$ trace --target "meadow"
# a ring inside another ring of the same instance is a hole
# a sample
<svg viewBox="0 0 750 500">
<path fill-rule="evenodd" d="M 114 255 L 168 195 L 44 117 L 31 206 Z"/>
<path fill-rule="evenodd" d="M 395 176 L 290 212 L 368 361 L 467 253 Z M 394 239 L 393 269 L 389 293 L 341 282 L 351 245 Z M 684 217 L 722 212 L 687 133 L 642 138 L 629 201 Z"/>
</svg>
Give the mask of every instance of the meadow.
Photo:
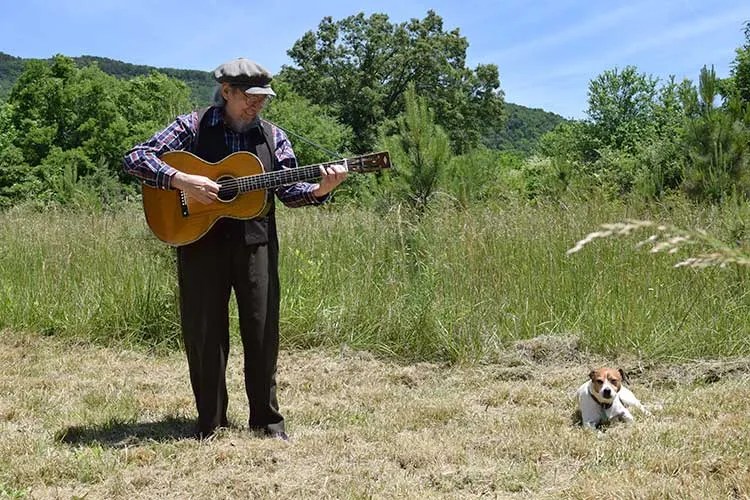
<svg viewBox="0 0 750 500">
<path fill-rule="evenodd" d="M 384 212 L 337 206 L 318 209 L 280 209 L 283 290 L 279 395 L 293 441 L 261 440 L 247 432 L 240 348 L 235 340 L 229 368 L 230 426 L 208 442 L 191 439 L 194 411 L 184 356 L 180 348 L 173 251 L 152 238 L 136 205 L 104 213 L 12 209 L 0 216 L 0 498 L 603 498 L 750 498 L 750 421 L 748 305 L 744 267 L 674 268 L 675 263 L 701 248 L 687 246 L 682 254 L 654 253 L 635 245 L 650 233 L 600 239 L 572 256 L 565 251 L 603 222 L 643 219 L 708 230 L 723 240 L 742 244 L 747 213 L 742 205 L 707 208 L 676 202 L 649 206 L 607 202 L 584 204 L 505 204 L 459 211 L 437 205 L 419 216 L 397 207 Z M 592 366 L 619 365 L 631 375 L 631 388 L 655 414 L 593 432 L 575 425 L 573 393 Z"/>
<path fill-rule="evenodd" d="M 509 342 L 544 335 L 576 335 L 586 349 L 603 354 L 634 353 L 649 359 L 686 359 L 749 354 L 750 313 L 745 267 L 672 268 L 682 258 L 702 249 L 688 246 L 685 254 L 651 253 L 635 244 L 650 235 L 647 231 L 624 238 L 605 238 L 570 256 L 565 252 L 601 223 L 643 218 L 687 228 L 703 228 L 724 241 L 744 242 L 749 211 L 744 205 L 705 208 L 677 202 L 636 207 L 614 202 L 535 205 L 512 202 L 463 210 L 436 206 L 418 217 L 398 207 L 382 212 L 345 207 L 294 210 L 280 209 L 283 344 L 288 348 L 343 345 L 405 360 L 462 362 L 489 361 Z M 67 336 L 99 342 L 170 349 L 180 345 L 174 252 L 151 236 L 138 206 L 130 205 L 114 212 L 97 214 L 14 209 L 0 214 L 0 328 Z"/>
<path fill-rule="evenodd" d="M 673 364 L 655 363 L 634 356 L 606 357 L 583 351 L 574 337 L 544 337 L 511 343 L 494 364 L 403 363 L 345 348 L 283 349 L 279 361 L 279 396 L 292 441 L 260 439 L 247 431 L 241 355 L 230 356 L 228 378 L 230 427 L 206 442 L 192 439 L 194 407 L 183 353 L 156 353 L 119 347 L 104 347 L 64 338 L 4 331 L 0 365 L 0 498 L 69 499 L 235 499 L 239 498 L 396 499 L 514 498 L 521 499 L 703 499 L 750 498 L 750 451 L 746 440 L 750 427 L 750 358 L 692 361 Z M 597 433 L 574 424 L 572 394 L 592 366 L 606 363 L 621 366 L 630 373 L 631 387 L 654 414 L 649 418 L 635 412 L 635 424 L 610 426 Z"/>
</svg>

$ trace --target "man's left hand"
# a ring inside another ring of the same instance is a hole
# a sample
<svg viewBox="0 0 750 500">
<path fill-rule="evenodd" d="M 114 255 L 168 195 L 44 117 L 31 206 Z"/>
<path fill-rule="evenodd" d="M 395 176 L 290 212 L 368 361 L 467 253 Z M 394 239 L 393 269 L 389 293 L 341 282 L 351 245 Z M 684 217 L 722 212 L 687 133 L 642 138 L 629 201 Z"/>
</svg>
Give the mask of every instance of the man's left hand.
<svg viewBox="0 0 750 500">
<path fill-rule="evenodd" d="M 313 194 L 320 199 L 329 193 L 345 180 L 348 174 L 348 170 L 345 164 L 336 164 L 325 167 L 320 165 L 321 179 L 318 184 L 317 188 L 313 190 Z"/>
</svg>

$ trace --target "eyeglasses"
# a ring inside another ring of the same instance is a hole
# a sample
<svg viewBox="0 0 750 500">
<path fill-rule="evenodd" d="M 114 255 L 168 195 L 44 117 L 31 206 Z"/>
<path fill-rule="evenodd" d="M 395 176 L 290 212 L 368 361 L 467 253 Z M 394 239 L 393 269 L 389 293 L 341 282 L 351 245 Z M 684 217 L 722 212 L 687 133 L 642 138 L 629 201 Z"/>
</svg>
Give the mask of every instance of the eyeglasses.
<svg viewBox="0 0 750 500">
<path fill-rule="evenodd" d="M 235 90 L 241 94 L 244 98 L 247 105 L 257 105 L 266 104 L 270 99 L 270 95 L 260 94 L 247 94 L 244 92 L 245 88 L 241 87 L 234 87 Z"/>
</svg>

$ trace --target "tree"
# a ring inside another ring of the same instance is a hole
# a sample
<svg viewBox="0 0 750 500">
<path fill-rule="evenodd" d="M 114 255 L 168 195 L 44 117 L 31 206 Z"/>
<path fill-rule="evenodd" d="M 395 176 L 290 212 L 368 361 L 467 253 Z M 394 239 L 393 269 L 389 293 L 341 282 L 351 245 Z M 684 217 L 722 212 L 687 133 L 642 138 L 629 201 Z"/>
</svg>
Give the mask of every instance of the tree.
<svg viewBox="0 0 750 500">
<path fill-rule="evenodd" d="M 617 68 L 606 71 L 590 82 L 588 94 L 589 108 L 586 112 L 593 125 L 593 133 L 602 144 L 618 150 L 634 151 L 638 142 L 654 135 L 653 122 L 658 79 L 639 73 L 634 66 L 627 66 L 620 72 Z"/>
<path fill-rule="evenodd" d="M 10 123 L 18 133 L 14 143 L 20 150 L 26 162 L 31 165 L 38 165 L 46 156 L 59 135 L 58 124 L 61 120 L 62 98 L 62 91 L 69 68 L 65 68 L 67 62 L 64 58 L 56 57 L 51 65 L 41 61 L 33 60 L 29 62 L 11 91 L 8 102 L 14 105 Z"/>
<path fill-rule="evenodd" d="M 34 182 L 33 170 L 24 161 L 21 150 L 14 144 L 18 135 L 12 123 L 12 106 L 6 103 L 0 103 L 0 208 L 12 205 L 16 200 L 25 198 L 29 190 L 31 190 Z"/>
<path fill-rule="evenodd" d="M 117 188 L 116 179 L 136 182 L 124 174 L 121 167 L 122 156 L 131 145 L 145 139 L 176 115 L 191 110 L 189 91 L 184 83 L 156 73 L 127 82 L 105 74 L 94 64 L 78 70 L 70 58 L 58 55 L 50 61 L 29 61 L 10 93 L 8 102 L 0 111 L 0 196 L 2 204 L 9 204 L 30 196 L 63 202 L 71 201 L 70 196 L 77 184 L 108 199 L 107 191 Z"/>
<path fill-rule="evenodd" d="M 742 101 L 747 104 L 750 104 L 750 21 L 747 21 L 744 29 L 745 41 L 744 45 L 736 50 L 736 57 L 732 64 L 731 75 L 734 82 L 734 87 Z"/>
<path fill-rule="evenodd" d="M 747 117 L 747 107 L 731 96 L 724 107 L 716 107 L 719 82 L 714 70 L 704 66 L 701 70 L 698 89 L 693 88 L 684 95 L 687 118 L 685 126 L 684 149 L 687 155 L 684 171 L 683 187 L 688 194 L 696 198 L 716 202 L 735 192 L 740 192 L 747 196 L 750 192 L 750 129 L 745 125 Z"/>
<path fill-rule="evenodd" d="M 396 134 L 385 137 L 381 140 L 385 148 L 391 152 L 394 164 L 400 166 L 398 174 L 405 183 L 405 197 L 420 211 L 426 207 L 436 189 L 440 177 L 446 169 L 451 158 L 450 144 L 446 133 L 435 123 L 433 111 L 428 107 L 427 100 L 417 95 L 413 86 L 409 86 L 405 95 L 406 111 L 396 119 Z"/>
<path fill-rule="evenodd" d="M 423 20 L 414 19 L 400 24 L 392 24 L 386 14 L 374 14 L 367 18 L 362 13 L 337 21 L 325 16 L 316 33 L 308 32 L 287 52 L 297 66 L 284 66 L 279 77 L 289 82 L 294 90 L 314 103 L 329 105 L 341 122 L 349 126 L 354 133 L 353 148 L 358 152 L 372 150 L 378 125 L 387 120 L 396 118 L 403 108 L 404 93 L 410 83 L 435 112 L 436 121 L 447 130 L 455 151 L 465 150 L 479 143 L 484 132 L 498 126 L 502 118 L 502 93 L 499 89 L 498 71 L 496 65 L 480 65 L 473 71 L 464 66 L 468 41 L 456 30 L 444 32 L 442 19 L 431 9 Z"/>
</svg>

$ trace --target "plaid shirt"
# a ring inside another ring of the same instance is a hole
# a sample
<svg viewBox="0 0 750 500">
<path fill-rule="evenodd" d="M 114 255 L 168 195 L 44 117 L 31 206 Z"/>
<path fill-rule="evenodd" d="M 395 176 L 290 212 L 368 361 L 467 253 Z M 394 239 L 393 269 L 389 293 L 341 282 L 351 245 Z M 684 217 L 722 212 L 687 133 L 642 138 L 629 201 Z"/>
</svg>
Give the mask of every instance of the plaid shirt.
<svg viewBox="0 0 750 500">
<path fill-rule="evenodd" d="M 140 178 L 150 185 L 163 189 L 171 189 L 171 181 L 177 170 L 158 159 L 163 153 L 177 150 L 192 151 L 199 124 L 197 110 L 191 113 L 178 116 L 171 124 L 147 141 L 136 146 L 127 153 L 122 164 L 125 171 Z M 313 194 L 314 184 L 303 182 L 299 182 L 294 184 L 277 188 L 275 192 L 279 199 L 287 206 L 294 207 L 312 204 L 320 204 L 327 200 L 329 195 L 319 199 Z M 275 163 L 272 170 L 293 168 L 297 167 L 297 161 L 290 143 L 285 133 L 277 127 L 272 126 L 275 148 L 274 152 Z M 244 151 L 248 150 L 249 134 L 236 132 L 225 126 L 225 142 L 231 152 Z M 213 107 L 207 113 L 208 125 L 213 126 L 223 123 L 223 108 Z"/>
</svg>

